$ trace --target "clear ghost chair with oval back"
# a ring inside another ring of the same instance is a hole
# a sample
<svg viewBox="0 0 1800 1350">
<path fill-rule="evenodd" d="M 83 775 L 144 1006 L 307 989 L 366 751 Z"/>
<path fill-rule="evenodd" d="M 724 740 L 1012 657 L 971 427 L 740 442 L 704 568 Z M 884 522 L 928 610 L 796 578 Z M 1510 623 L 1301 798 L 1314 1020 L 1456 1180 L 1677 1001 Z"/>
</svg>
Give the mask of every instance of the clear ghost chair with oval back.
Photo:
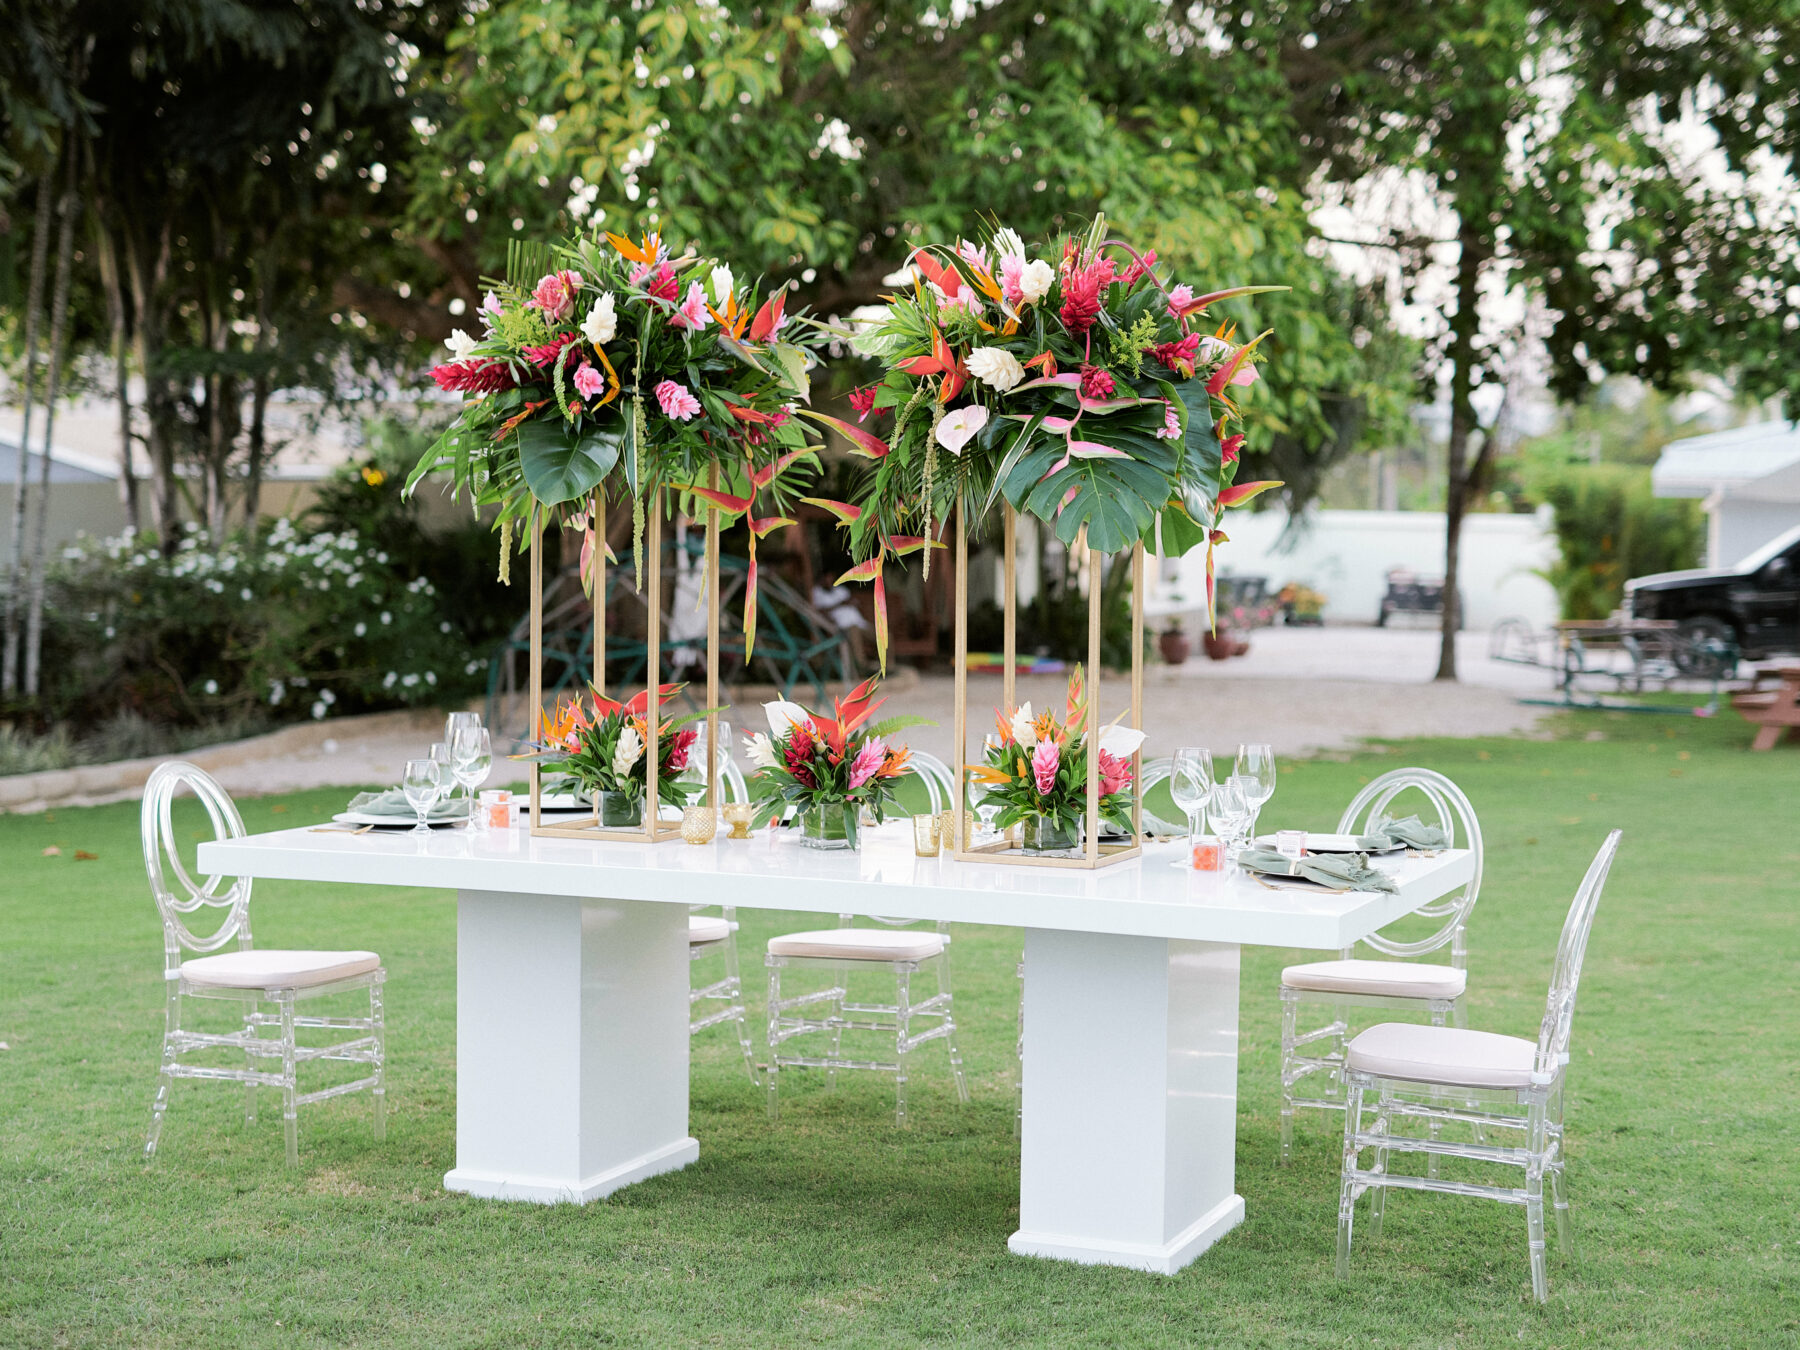
<svg viewBox="0 0 1800 1350">
<path fill-rule="evenodd" d="M 213 876 L 198 884 L 183 865 L 171 813 L 179 790 L 188 788 L 208 815 L 215 838 L 237 838 L 247 833 L 234 803 L 215 779 L 191 763 L 171 762 L 157 766 L 147 782 L 141 812 L 141 837 L 148 879 L 162 921 L 165 963 L 165 1026 L 160 1073 L 145 1150 L 146 1160 L 155 1157 L 175 1079 L 204 1079 L 245 1084 L 245 1123 L 254 1123 L 258 1086 L 281 1089 L 287 1164 L 297 1166 L 297 1107 L 363 1089 L 372 1091 L 375 1139 L 385 1138 L 383 968 L 373 952 L 257 949 L 253 947 L 249 910 L 251 879 Z M 182 1016 L 185 999 L 224 1000 L 243 1004 L 242 1028 L 225 1034 L 183 1029 Z M 366 1076 L 303 1094 L 297 1088 L 298 1067 L 319 1059 L 369 1066 Z M 317 998 L 367 990 L 368 1017 L 331 1017 L 298 1014 L 296 1006 Z M 321 1046 L 300 1046 L 295 1033 L 303 1028 L 354 1032 L 352 1038 Z M 188 925 L 188 917 L 204 909 L 225 910 L 223 921 L 210 935 L 197 935 Z M 225 1051 L 243 1055 L 244 1067 L 185 1063 L 184 1055 Z M 279 1061 L 275 1072 L 258 1068 L 266 1059 Z"/>
<path fill-rule="evenodd" d="M 1355 947 L 1344 949 L 1337 960 L 1289 966 L 1282 973 L 1280 1156 L 1283 1164 L 1291 1159 L 1294 1116 L 1297 1109 L 1344 1109 L 1342 1072 L 1352 1009 L 1401 1010 L 1425 1014 L 1433 1025 L 1464 1025 L 1463 1000 L 1467 982 L 1466 929 L 1482 880 L 1483 842 L 1475 812 L 1463 792 L 1448 778 L 1429 769 L 1412 767 L 1393 770 L 1371 781 L 1356 795 L 1339 822 L 1338 833 L 1359 834 L 1394 812 L 1394 802 L 1413 792 L 1424 798 L 1423 822 L 1441 826 L 1452 847 L 1467 848 L 1474 854 L 1474 871 L 1468 885 L 1416 910 L 1415 916 L 1441 921 L 1426 937 L 1404 941 L 1385 931 L 1364 938 L 1366 945 L 1389 960 L 1355 959 Z M 1333 1020 L 1321 1027 L 1299 1028 L 1300 1009 L 1316 1005 L 1330 1006 Z M 1449 965 L 1417 960 L 1448 947 Z"/>
<path fill-rule="evenodd" d="M 1408 1022 L 1377 1025 L 1357 1036 L 1347 1048 L 1345 1118 L 1336 1274 L 1348 1278 L 1355 1200 L 1370 1192 L 1369 1237 L 1380 1236 L 1386 1190 L 1403 1189 L 1485 1198 L 1525 1207 L 1533 1297 L 1542 1304 L 1548 1297 L 1543 1201 L 1548 1178 L 1559 1247 L 1567 1260 L 1576 1256 L 1565 1170 L 1565 1100 L 1576 997 L 1593 920 L 1623 833 L 1616 829 L 1607 836 L 1584 877 L 1562 928 L 1537 1040 Z M 1391 1155 L 1412 1153 L 1524 1170 L 1522 1186 L 1500 1186 L 1391 1172 Z M 1444 1140 L 1441 1129 L 1470 1126 L 1474 1142 Z M 1422 1122 L 1429 1128 L 1425 1139 L 1395 1128 Z M 1376 1151 L 1372 1169 L 1359 1166 L 1363 1149 Z M 1364 1127 L 1372 1097 L 1375 1120 Z M 1504 1142 L 1490 1145 L 1484 1141 L 1491 1132 Z"/>
<path fill-rule="evenodd" d="M 704 913 L 710 905 L 691 905 L 689 923 L 689 951 L 691 964 L 717 956 L 723 959 L 723 978 L 690 988 L 690 1037 L 721 1024 L 733 1023 L 752 1085 L 758 1081 L 754 1050 L 748 1028 L 748 1014 L 744 998 L 737 944 L 738 923 L 733 905 L 720 906 L 719 916 Z M 747 786 L 740 768 L 728 757 L 721 757 L 720 772 L 727 801 L 748 802 Z M 723 1004 L 710 1011 L 691 1011 L 705 1004 Z"/>
</svg>

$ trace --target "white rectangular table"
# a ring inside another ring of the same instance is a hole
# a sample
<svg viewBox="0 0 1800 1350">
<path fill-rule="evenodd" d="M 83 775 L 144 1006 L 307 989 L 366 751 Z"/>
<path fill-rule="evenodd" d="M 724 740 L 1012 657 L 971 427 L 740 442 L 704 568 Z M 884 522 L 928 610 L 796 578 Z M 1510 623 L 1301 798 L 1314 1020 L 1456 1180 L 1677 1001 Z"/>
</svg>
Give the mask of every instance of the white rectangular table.
<svg viewBox="0 0 1800 1350">
<path fill-rule="evenodd" d="M 1020 1228 L 1008 1241 L 1013 1252 L 1174 1273 L 1241 1220 L 1244 1205 L 1234 1188 L 1240 945 L 1337 950 L 1468 881 L 1473 863 L 1464 850 L 1384 861 L 1399 885 L 1397 894 L 1280 890 L 1172 866 L 1179 846 L 1150 846 L 1142 859 L 1090 872 L 914 858 L 905 822 L 865 833 L 861 852 L 815 852 L 761 833 L 751 842 L 628 844 L 533 838 L 526 832 L 355 835 L 298 829 L 200 845 L 199 866 L 210 873 L 309 881 L 452 889 L 458 893 L 457 1154 L 446 1188 L 499 1199 L 584 1202 L 698 1158 L 698 1143 L 688 1133 L 688 906 L 702 904 L 1007 925 L 1025 928 L 1024 1088 Z"/>
</svg>

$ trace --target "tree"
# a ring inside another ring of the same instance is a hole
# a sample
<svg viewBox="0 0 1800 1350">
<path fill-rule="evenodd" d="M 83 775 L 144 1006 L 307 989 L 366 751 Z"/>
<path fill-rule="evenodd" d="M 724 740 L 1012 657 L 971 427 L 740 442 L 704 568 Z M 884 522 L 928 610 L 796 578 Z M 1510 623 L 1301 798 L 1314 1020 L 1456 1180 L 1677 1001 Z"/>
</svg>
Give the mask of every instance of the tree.
<svg viewBox="0 0 1800 1350">
<path fill-rule="evenodd" d="M 1295 113 L 1325 179 L 1348 188 L 1420 186 L 1448 223 L 1446 232 L 1390 218 L 1377 245 L 1393 254 L 1407 291 L 1428 301 L 1442 271 L 1449 272 L 1443 329 L 1425 348 L 1421 373 L 1428 391 L 1447 390 L 1450 405 L 1444 621 L 1438 679 L 1455 679 L 1456 583 L 1461 522 L 1490 473 L 1497 442 L 1476 416 L 1476 391 L 1503 376 L 1507 348 L 1519 339 L 1517 315 L 1537 307 L 1546 314 L 1552 390 L 1567 400 L 1581 397 L 1604 373 L 1629 373 L 1668 388 L 1695 370 L 1729 371 L 1766 390 L 1800 385 L 1800 372 L 1782 355 L 1783 339 L 1797 324 L 1793 155 L 1800 133 L 1791 68 L 1800 38 L 1800 4 L 1714 4 L 1703 15 L 1653 4 L 1563 0 L 1557 3 L 1379 2 L 1266 11 L 1242 39 L 1276 51 L 1295 91 Z M 1786 176 L 1787 202 L 1759 195 L 1749 175 L 1756 168 Z M 1715 140 L 1717 165 L 1696 154 L 1695 140 Z"/>
</svg>

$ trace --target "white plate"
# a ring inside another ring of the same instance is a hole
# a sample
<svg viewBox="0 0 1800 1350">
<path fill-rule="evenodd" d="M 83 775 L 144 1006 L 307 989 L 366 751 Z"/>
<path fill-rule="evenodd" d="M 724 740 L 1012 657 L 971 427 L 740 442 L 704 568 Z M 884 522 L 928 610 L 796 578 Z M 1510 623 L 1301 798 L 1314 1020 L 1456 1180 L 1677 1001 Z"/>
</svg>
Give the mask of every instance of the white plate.
<svg viewBox="0 0 1800 1350">
<path fill-rule="evenodd" d="M 1346 834 L 1324 834 L 1308 833 L 1305 837 L 1304 847 L 1307 852 L 1322 854 L 1338 854 L 1367 853 L 1375 856 L 1404 850 L 1405 845 L 1395 845 L 1386 849 L 1370 849 L 1357 845 L 1359 836 Z M 1271 834 L 1258 837 L 1255 841 L 1256 846 L 1271 849 L 1276 849 L 1276 835 Z"/>
<path fill-rule="evenodd" d="M 384 815 L 376 815 L 355 811 L 346 811 L 332 816 L 333 821 L 337 823 L 374 826 L 378 828 L 411 829 L 417 822 L 415 817 L 410 819 Z M 428 817 L 427 824 L 429 828 L 440 828 L 463 825 L 468 816 L 464 813 L 451 816 Z"/>
</svg>

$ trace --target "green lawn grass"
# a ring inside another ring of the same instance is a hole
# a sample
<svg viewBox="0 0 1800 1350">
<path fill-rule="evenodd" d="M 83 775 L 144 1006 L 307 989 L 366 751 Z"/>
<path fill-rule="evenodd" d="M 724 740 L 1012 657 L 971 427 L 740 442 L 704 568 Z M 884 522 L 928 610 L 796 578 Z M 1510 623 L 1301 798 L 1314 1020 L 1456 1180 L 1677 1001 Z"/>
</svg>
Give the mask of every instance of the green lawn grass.
<svg viewBox="0 0 1800 1350">
<path fill-rule="evenodd" d="M 941 1054 L 921 1055 L 908 1131 L 893 1127 L 889 1081 L 855 1074 L 835 1097 L 802 1083 L 772 1129 L 725 1029 L 694 1044 L 692 1130 L 703 1146 L 698 1164 L 585 1207 L 478 1202 L 441 1189 L 454 1152 L 454 898 L 441 892 L 259 883 L 253 911 L 260 945 L 372 947 L 389 969 L 390 1133 L 375 1144 L 365 1097 L 305 1109 L 298 1171 L 284 1168 L 275 1102 L 246 1130 L 237 1089 L 180 1084 L 155 1167 L 140 1162 L 160 1037 L 160 938 L 140 861 L 133 804 L 0 819 L 0 934 L 0 1344 L 189 1346 L 854 1344 L 1791 1346 L 1800 1343 L 1800 1133 L 1794 1125 L 1800 1075 L 1800 752 L 1749 753 L 1741 721 L 1583 713 L 1553 720 L 1554 740 L 1405 741 L 1342 759 L 1286 764 L 1265 825 L 1330 826 L 1360 782 L 1404 762 L 1451 774 L 1476 803 L 1489 844 L 1487 880 L 1471 925 L 1471 1025 L 1534 1037 L 1562 913 L 1607 828 L 1627 832 L 1596 926 L 1575 1027 L 1569 1165 L 1582 1260 L 1573 1268 L 1552 1257 L 1550 1305 L 1530 1303 L 1522 1211 L 1453 1197 L 1393 1195 L 1381 1239 L 1358 1238 L 1352 1283 L 1333 1280 L 1338 1119 L 1303 1115 L 1295 1165 L 1276 1165 L 1277 974 L 1288 953 L 1244 952 L 1238 1165 L 1246 1222 L 1175 1279 L 1010 1257 L 1004 1245 L 1017 1220 L 1017 1153 L 1012 1132 L 1018 931 L 973 927 L 956 930 L 957 998 L 974 1103 L 958 1110 Z M 347 794 L 317 791 L 242 803 L 253 831 L 321 819 Z M 763 940 L 814 917 L 745 913 L 741 938 L 756 1013 Z"/>
</svg>

